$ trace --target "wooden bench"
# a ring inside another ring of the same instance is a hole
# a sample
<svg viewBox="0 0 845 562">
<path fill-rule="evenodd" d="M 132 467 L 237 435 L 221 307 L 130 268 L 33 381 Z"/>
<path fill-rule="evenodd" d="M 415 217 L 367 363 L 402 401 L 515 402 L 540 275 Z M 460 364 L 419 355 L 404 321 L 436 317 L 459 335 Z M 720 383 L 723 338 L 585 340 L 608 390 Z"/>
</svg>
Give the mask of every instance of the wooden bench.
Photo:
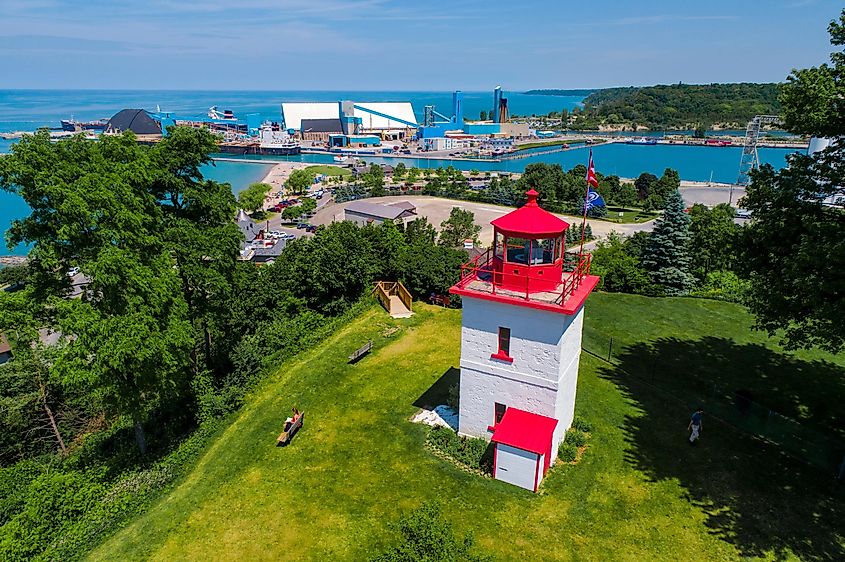
<svg viewBox="0 0 845 562">
<path fill-rule="evenodd" d="M 303 424 L 304 412 L 300 412 L 292 421 L 289 428 L 281 433 L 277 439 L 277 446 L 281 446 L 288 445 L 297 431 L 301 428 Z"/>
<path fill-rule="evenodd" d="M 372 348 L 373 343 L 371 339 L 365 345 L 358 349 L 349 356 L 349 363 L 353 363 L 357 362 L 360 358 L 368 353 Z"/>
</svg>

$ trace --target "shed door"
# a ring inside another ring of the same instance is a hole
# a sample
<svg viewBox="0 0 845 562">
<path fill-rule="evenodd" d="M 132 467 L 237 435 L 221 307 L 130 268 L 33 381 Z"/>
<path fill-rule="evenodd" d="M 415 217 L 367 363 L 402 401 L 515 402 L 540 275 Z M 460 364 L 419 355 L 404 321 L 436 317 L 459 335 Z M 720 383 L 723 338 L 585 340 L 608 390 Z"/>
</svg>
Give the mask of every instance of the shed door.
<svg viewBox="0 0 845 562">
<path fill-rule="evenodd" d="M 499 443 L 497 446 L 496 469 L 495 478 L 526 489 L 534 491 L 535 477 L 537 469 L 538 455 L 534 453 Z"/>
</svg>

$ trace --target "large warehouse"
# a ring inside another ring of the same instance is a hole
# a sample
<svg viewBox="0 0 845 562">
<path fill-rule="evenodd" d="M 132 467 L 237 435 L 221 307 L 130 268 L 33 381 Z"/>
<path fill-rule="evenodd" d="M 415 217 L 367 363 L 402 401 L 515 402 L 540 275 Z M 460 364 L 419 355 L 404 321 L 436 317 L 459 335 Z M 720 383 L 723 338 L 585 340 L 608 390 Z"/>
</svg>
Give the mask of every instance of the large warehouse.
<svg viewBox="0 0 845 562">
<path fill-rule="evenodd" d="M 374 133 L 385 139 L 403 138 L 412 135 L 416 132 L 417 120 L 410 102 L 321 102 L 317 103 L 287 102 L 281 104 L 282 118 L 286 128 L 302 131 L 304 121 L 311 123 L 317 120 L 338 120 L 343 118 L 341 106 L 352 108 L 352 117 L 358 128 L 354 133 Z M 353 131 L 343 131 L 348 134 L 353 134 Z"/>
</svg>

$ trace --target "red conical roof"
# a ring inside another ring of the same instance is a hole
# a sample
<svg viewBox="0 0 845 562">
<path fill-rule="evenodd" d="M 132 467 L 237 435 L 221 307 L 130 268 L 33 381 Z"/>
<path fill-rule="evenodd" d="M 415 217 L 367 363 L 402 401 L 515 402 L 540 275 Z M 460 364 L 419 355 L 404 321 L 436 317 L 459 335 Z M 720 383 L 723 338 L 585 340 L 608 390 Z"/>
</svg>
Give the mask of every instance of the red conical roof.
<svg viewBox="0 0 845 562">
<path fill-rule="evenodd" d="M 533 188 L 526 192 L 527 200 L 525 205 L 497 219 L 493 220 L 491 224 L 504 233 L 511 236 L 531 238 L 559 236 L 569 227 L 568 223 L 540 207 L 537 202 L 538 193 Z"/>
</svg>

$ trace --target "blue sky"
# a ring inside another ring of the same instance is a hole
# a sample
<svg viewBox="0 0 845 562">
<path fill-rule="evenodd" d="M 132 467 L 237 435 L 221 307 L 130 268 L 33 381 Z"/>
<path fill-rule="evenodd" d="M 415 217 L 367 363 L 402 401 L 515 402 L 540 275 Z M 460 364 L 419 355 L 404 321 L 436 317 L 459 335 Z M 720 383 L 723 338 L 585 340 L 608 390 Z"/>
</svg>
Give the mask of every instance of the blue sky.
<svg viewBox="0 0 845 562">
<path fill-rule="evenodd" d="M 792 68 L 816 65 L 826 60 L 830 51 L 826 27 L 843 6 L 834 0 L 709 0 L 705 1 L 539 0 L 204 0 L 0 0 L 0 88 L 219 89 L 268 90 L 486 90 L 499 82 L 508 89 L 602 87 L 684 82 L 693 83 L 783 80 Z"/>
</svg>

